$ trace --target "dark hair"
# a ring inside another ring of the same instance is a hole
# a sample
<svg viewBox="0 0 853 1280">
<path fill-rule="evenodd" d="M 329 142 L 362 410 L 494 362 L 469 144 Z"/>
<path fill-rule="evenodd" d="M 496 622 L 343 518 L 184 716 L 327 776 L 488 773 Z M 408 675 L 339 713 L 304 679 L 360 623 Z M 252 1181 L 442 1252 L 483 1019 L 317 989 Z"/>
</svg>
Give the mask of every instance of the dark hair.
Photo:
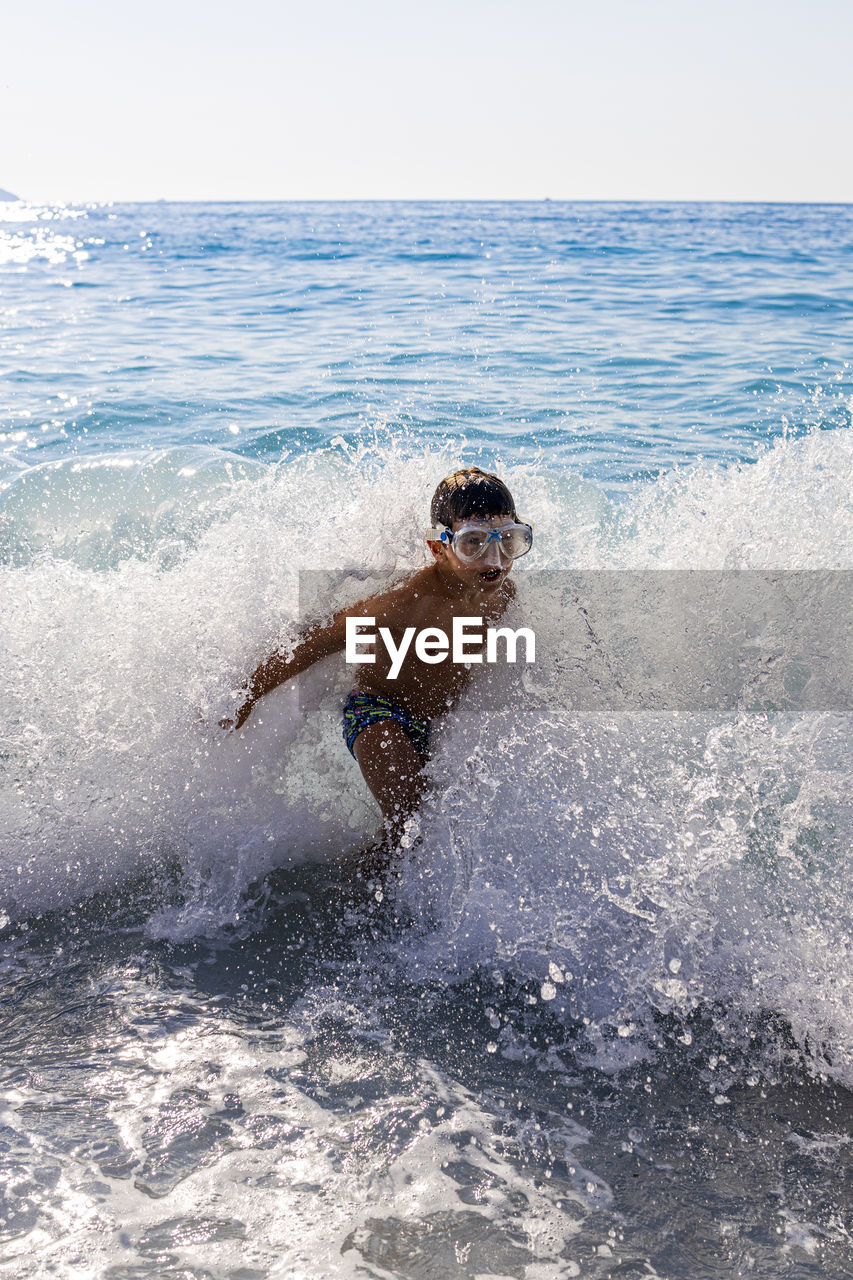
<svg viewBox="0 0 853 1280">
<path fill-rule="evenodd" d="M 433 525 L 443 525 L 451 529 L 453 522 L 472 517 L 510 516 L 517 519 L 514 500 L 507 486 L 495 475 L 487 473 L 476 467 L 459 470 L 444 478 L 437 487 L 431 502 L 431 518 Z"/>
</svg>

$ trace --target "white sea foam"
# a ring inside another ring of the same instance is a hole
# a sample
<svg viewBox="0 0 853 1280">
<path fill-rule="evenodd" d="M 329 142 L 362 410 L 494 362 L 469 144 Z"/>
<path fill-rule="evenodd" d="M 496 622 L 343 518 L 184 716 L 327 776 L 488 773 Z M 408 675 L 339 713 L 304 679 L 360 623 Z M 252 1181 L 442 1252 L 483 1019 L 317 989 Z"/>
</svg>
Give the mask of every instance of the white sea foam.
<svg viewBox="0 0 853 1280">
<path fill-rule="evenodd" d="M 0 899 L 11 918 L 62 906 L 170 861 L 182 867 L 186 902 L 153 918 L 151 930 L 175 938 L 217 930 L 237 917 L 247 885 L 280 864 L 334 859 L 354 849 L 376 826 L 377 815 L 355 765 L 342 746 L 338 718 L 348 672 L 335 660 L 261 704 L 241 734 L 226 738 L 215 726 L 238 703 L 241 680 L 273 646 L 293 643 L 306 605 L 298 599 L 300 570 L 357 568 L 384 580 L 425 561 L 423 520 L 436 479 L 461 461 L 449 451 L 410 451 L 381 444 L 356 450 L 342 445 L 267 468 L 186 450 L 32 469 L 2 494 L 4 727 L 0 742 Z M 538 985 L 538 999 L 555 1017 L 581 1021 L 601 1060 L 615 1065 L 643 1053 L 655 1013 L 672 1014 L 685 1029 L 695 1010 L 726 1007 L 742 1018 L 765 1008 L 783 1015 L 819 1067 L 853 1080 L 853 1011 L 845 889 L 850 873 L 849 712 L 833 705 L 768 711 L 744 704 L 694 713 L 633 703 L 618 679 L 622 668 L 591 642 L 586 618 L 575 612 L 570 664 L 544 662 L 534 674 L 474 689 L 440 735 L 418 845 L 404 865 L 398 893 L 431 927 L 402 941 L 401 956 L 411 971 L 450 978 L 480 965 L 509 969 Z M 503 468 L 524 517 L 535 520 L 537 545 L 522 569 L 850 568 L 853 561 L 850 485 L 853 433 L 839 431 L 776 444 L 755 465 L 693 472 L 648 487 L 617 510 L 581 480 L 528 466 Z M 514 1052 L 509 1028 L 497 1029 L 498 1050 Z M 605 699 L 602 708 L 585 701 L 591 682 Z M 357 575 L 341 588 L 358 595 Z"/>
</svg>

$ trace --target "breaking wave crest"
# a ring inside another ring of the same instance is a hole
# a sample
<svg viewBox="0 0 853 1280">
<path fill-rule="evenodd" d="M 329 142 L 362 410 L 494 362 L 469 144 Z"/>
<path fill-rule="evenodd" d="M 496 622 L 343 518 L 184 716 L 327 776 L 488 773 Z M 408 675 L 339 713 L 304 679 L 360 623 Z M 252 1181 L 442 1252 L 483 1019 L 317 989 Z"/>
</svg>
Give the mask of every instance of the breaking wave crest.
<svg viewBox="0 0 853 1280">
<path fill-rule="evenodd" d="M 635 1062 L 665 1031 L 687 1046 L 703 1018 L 746 1029 L 765 1014 L 780 1018 L 814 1069 L 853 1084 L 853 1015 L 847 887 L 851 874 L 850 731 L 844 600 L 853 554 L 849 477 L 853 469 L 853 432 L 841 430 L 778 443 L 751 466 L 692 470 L 651 484 L 617 505 L 576 476 L 531 465 L 502 467 L 524 517 L 536 521 L 536 548 L 518 572 L 521 604 L 535 621 L 544 656 L 532 672 L 507 671 L 475 684 L 441 732 L 415 847 L 406 852 L 393 894 L 398 908 L 422 923 L 395 941 L 397 961 L 414 980 L 448 984 L 479 970 L 522 985 L 532 1016 L 552 1019 L 606 1067 Z M 367 447 L 335 446 L 266 467 L 217 451 L 186 448 L 49 464 L 7 476 L 0 494 L 5 712 L 0 737 L 0 892 L 6 922 L 66 906 L 145 874 L 164 886 L 148 929 L 174 940 L 222 930 L 239 918 L 248 888 L 279 866 L 342 864 L 374 830 L 378 817 L 356 767 L 340 743 L 339 708 L 348 685 L 344 662 L 332 661 L 266 699 L 244 732 L 225 739 L 215 726 L 237 701 L 240 682 L 271 647 L 294 640 L 304 613 L 299 574 L 323 568 L 387 580 L 420 563 L 424 515 L 435 480 L 462 460 L 451 450 L 409 449 L 380 439 Z M 729 680 L 732 656 L 714 628 L 713 597 L 642 622 L 642 592 L 619 623 L 625 574 L 695 571 L 823 574 L 818 626 L 804 596 L 811 658 L 774 667 L 780 622 L 749 639 L 755 664 L 729 696 L 702 697 L 702 690 Z M 494 996 L 495 1051 L 520 1053 L 518 1029 Z M 703 628 L 718 640 L 702 648 Z"/>
</svg>

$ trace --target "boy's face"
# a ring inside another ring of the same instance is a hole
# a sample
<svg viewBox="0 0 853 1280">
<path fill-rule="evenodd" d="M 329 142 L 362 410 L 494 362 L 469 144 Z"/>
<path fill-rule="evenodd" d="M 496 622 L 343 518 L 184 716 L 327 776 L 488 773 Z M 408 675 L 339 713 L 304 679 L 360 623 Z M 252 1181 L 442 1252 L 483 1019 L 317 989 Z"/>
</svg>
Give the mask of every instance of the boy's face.
<svg viewBox="0 0 853 1280">
<path fill-rule="evenodd" d="M 513 560 L 502 552 L 498 540 L 492 540 L 481 556 L 474 560 L 463 560 L 448 543 L 430 543 L 437 561 L 466 587 L 479 591 L 486 595 L 494 594 L 499 590 L 512 568 Z M 510 515 L 487 517 L 469 517 L 453 522 L 450 532 L 455 533 L 467 527 L 490 530 L 514 527 L 516 520 Z"/>
</svg>

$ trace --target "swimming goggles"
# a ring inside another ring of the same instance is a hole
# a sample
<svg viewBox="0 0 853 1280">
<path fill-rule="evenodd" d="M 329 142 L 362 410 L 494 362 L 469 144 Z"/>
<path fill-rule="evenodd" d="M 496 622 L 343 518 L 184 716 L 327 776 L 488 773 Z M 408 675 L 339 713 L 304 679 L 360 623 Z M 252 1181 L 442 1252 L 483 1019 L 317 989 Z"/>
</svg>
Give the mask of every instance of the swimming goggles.
<svg viewBox="0 0 853 1280">
<path fill-rule="evenodd" d="M 465 524 L 455 532 L 443 526 L 434 527 L 427 531 L 427 541 L 440 541 L 449 546 L 462 562 L 472 562 L 482 557 L 492 542 L 497 543 L 501 555 L 514 560 L 528 553 L 533 543 L 533 526 L 521 523 L 515 523 L 501 528 L 495 528 L 474 524 Z"/>
</svg>

